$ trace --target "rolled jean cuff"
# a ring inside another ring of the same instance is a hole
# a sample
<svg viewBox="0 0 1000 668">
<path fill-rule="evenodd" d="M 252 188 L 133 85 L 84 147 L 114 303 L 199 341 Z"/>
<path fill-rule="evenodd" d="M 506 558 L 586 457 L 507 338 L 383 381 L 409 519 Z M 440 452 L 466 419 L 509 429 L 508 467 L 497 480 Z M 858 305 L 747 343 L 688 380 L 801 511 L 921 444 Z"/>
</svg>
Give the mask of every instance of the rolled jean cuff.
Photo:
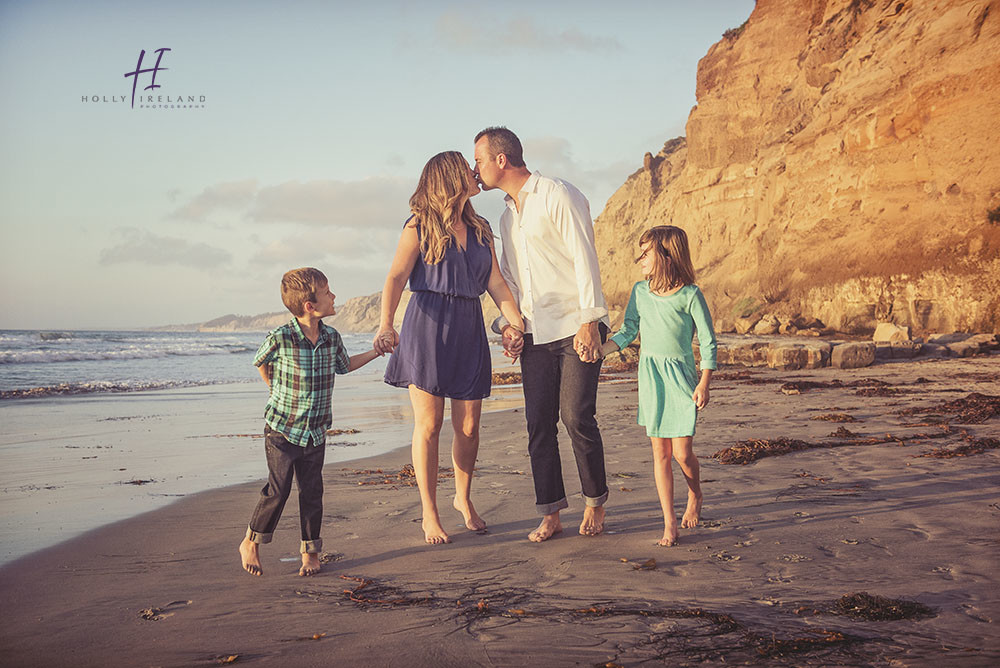
<svg viewBox="0 0 1000 668">
<path fill-rule="evenodd" d="M 607 490 L 603 495 L 595 498 L 588 497 L 583 495 L 584 500 L 587 507 L 600 507 L 604 505 L 608 499 L 609 493 Z"/>
<path fill-rule="evenodd" d="M 318 553 L 322 550 L 323 544 L 323 540 L 319 537 L 318 539 L 306 541 L 302 541 L 300 551 L 302 553 Z"/>
<path fill-rule="evenodd" d="M 252 542 L 258 544 L 266 544 L 272 542 L 273 532 L 265 533 L 257 532 L 248 526 L 246 537 L 248 539 Z"/>
<path fill-rule="evenodd" d="M 545 504 L 536 504 L 536 509 L 540 515 L 548 515 L 569 507 L 568 500 L 564 497 L 556 502 Z"/>
</svg>

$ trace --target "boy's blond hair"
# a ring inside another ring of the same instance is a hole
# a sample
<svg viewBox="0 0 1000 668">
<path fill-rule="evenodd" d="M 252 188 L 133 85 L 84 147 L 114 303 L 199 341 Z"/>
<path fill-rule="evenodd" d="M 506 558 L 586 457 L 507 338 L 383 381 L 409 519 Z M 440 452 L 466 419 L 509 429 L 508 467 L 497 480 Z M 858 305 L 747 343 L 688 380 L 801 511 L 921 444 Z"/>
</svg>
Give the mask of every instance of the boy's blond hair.
<svg viewBox="0 0 1000 668">
<path fill-rule="evenodd" d="M 307 301 L 316 302 L 317 298 L 316 294 L 318 289 L 328 285 L 328 281 L 325 275 L 317 269 L 310 267 L 305 267 L 287 271 L 283 276 L 281 284 L 281 294 L 282 300 L 287 309 L 296 317 L 301 317 L 305 314 L 304 306 Z"/>
<path fill-rule="evenodd" d="M 694 284 L 695 274 L 690 256 L 687 236 L 683 229 L 670 225 L 661 225 L 646 230 L 639 239 L 640 246 L 650 244 L 650 251 L 654 256 L 654 264 L 653 271 L 648 278 L 651 289 L 655 292 L 661 292 L 685 285 Z"/>
</svg>

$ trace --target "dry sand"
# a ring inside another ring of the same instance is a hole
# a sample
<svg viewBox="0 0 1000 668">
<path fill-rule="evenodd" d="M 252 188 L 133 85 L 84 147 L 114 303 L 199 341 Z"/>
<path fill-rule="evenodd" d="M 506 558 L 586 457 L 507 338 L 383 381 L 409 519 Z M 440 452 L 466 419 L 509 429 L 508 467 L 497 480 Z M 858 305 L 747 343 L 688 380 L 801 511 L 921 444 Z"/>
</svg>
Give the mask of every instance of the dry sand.
<svg viewBox="0 0 1000 668">
<path fill-rule="evenodd" d="M 459 666 L 727 664 L 807 665 L 984 666 L 1000 663 L 997 527 L 1000 516 L 1000 450 L 944 459 L 919 456 L 939 448 L 955 449 L 975 439 L 1000 438 L 1000 415 L 972 425 L 943 412 L 900 415 L 905 408 L 929 407 L 977 393 L 1000 395 L 1000 356 L 891 363 L 853 371 L 826 369 L 803 372 L 727 369 L 716 382 L 695 440 L 706 494 L 701 528 L 681 531 L 681 542 L 671 549 L 653 546 L 663 531 L 652 476 L 649 441 L 634 423 L 635 382 L 602 386 L 599 404 L 611 488 L 606 535 L 591 539 L 575 534 L 583 504 L 577 494 L 563 518 L 568 531 L 541 545 L 524 540 L 536 523 L 521 411 L 487 414 L 474 499 L 490 527 L 484 536 L 461 529 L 460 514 L 442 510 L 454 543 L 436 548 L 422 544 L 417 490 L 394 476 L 409 459 L 406 450 L 326 469 L 325 571 L 312 578 L 298 578 L 297 511 L 292 499 L 272 544 L 262 548 L 264 577 L 255 579 L 242 571 L 236 549 L 260 486 L 255 483 L 206 492 L 21 559 L 1 569 L 0 664 L 14 666 L 105 666 L 292 665 Z M 793 438 L 815 445 L 886 436 L 891 442 L 818 448 L 731 466 L 711 458 L 712 453 L 747 439 Z M 835 613 L 837 599 L 857 591 L 922 603 L 930 612 L 913 620 L 873 621 Z M 817 388 L 785 395 L 776 381 L 886 381 L 896 392 L 865 385 Z M 568 446 L 562 445 L 568 489 L 579 489 Z M 849 424 L 813 419 L 832 414 L 850 415 Z M 451 480 L 442 479 L 441 506 L 448 506 Z M 677 511 L 683 510 L 684 488 L 677 472 Z M 828 437 L 841 426 L 860 436 Z M 950 432 L 945 433 L 934 416 L 950 419 Z"/>
</svg>

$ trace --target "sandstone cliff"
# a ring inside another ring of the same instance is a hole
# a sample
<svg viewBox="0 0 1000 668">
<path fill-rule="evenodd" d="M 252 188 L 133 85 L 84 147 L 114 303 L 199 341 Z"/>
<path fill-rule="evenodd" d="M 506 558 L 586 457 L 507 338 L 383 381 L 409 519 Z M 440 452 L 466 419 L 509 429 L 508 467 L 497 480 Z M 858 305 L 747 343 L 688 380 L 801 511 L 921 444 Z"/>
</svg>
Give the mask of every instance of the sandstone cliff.
<svg viewBox="0 0 1000 668">
<path fill-rule="evenodd" d="M 714 45 L 698 65 L 697 104 L 687 120 L 686 137 L 668 141 L 656 156 L 647 155 L 643 165 L 611 198 L 595 225 L 605 291 L 612 309 L 624 309 L 632 282 L 641 278 L 632 262 L 637 237 L 650 225 L 675 224 L 688 231 L 696 268 L 720 329 L 730 329 L 738 316 L 752 312 L 820 319 L 826 326 L 846 332 L 870 333 L 879 321 L 908 325 L 918 331 L 1000 331 L 1000 65 L 1000 1 L 971 0 L 920 2 L 912 0 L 759 0 L 747 23 Z"/>
</svg>

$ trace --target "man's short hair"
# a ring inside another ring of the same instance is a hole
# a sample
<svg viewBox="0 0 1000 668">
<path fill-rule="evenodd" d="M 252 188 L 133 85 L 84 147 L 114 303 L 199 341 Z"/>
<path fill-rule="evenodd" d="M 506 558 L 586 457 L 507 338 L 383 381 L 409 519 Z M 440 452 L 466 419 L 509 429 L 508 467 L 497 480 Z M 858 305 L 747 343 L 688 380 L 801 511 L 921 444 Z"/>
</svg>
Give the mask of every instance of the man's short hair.
<svg viewBox="0 0 1000 668">
<path fill-rule="evenodd" d="M 501 125 L 496 127 L 489 127 L 479 132 L 476 136 L 474 142 L 478 142 L 481 137 L 487 137 L 491 157 L 501 154 L 505 155 L 509 164 L 514 167 L 524 167 L 523 151 L 521 143 L 516 134 Z"/>
<path fill-rule="evenodd" d="M 281 283 L 281 294 L 282 300 L 287 309 L 296 317 L 304 316 L 304 305 L 307 301 L 316 302 L 317 291 L 328 284 L 326 276 L 316 268 L 305 267 L 287 271 L 283 276 Z"/>
</svg>

